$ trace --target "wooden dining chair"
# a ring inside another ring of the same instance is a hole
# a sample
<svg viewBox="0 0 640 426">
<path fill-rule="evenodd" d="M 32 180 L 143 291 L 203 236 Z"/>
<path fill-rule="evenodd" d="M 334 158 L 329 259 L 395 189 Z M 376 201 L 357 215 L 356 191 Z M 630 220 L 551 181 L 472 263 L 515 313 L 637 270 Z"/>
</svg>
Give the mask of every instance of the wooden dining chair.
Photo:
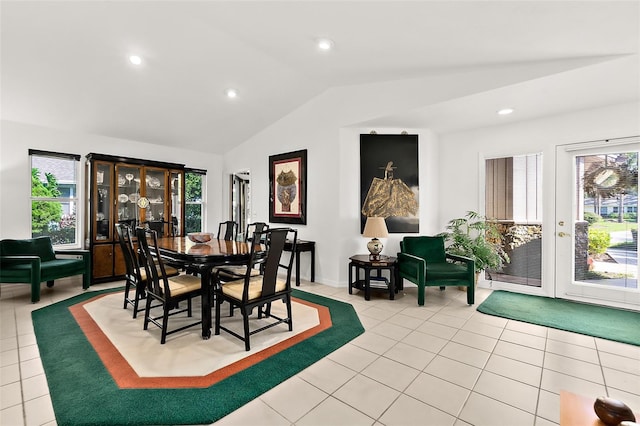
<svg viewBox="0 0 640 426">
<path fill-rule="evenodd" d="M 213 274 L 219 274 L 218 279 L 223 282 L 227 282 L 236 279 L 242 278 L 245 274 L 247 270 L 246 268 L 246 264 L 236 265 L 228 264 L 230 265 L 225 265 L 214 267 Z M 248 225 L 244 236 L 244 242 L 252 242 L 256 233 L 263 237 L 265 231 L 269 229 L 269 225 L 264 222 L 256 222 Z M 261 268 L 251 270 L 252 277 L 261 274 Z"/>
<path fill-rule="evenodd" d="M 137 313 L 145 309 L 140 306 L 140 301 L 146 298 L 146 294 L 147 276 L 145 268 L 140 263 L 140 257 L 137 251 L 132 237 L 133 231 L 129 223 L 120 222 L 115 224 L 116 231 L 120 248 L 121 248 L 125 264 L 125 275 L 124 308 L 125 310 L 129 304 L 133 307 L 133 318 L 137 318 Z M 169 276 L 176 276 L 180 272 L 175 268 L 166 265 L 165 273 Z M 134 292 L 133 296 L 130 296 L 130 292 L 133 288 Z"/>
<path fill-rule="evenodd" d="M 144 327 L 146 331 L 150 322 L 157 326 L 161 329 L 161 344 L 165 344 L 167 335 L 201 324 L 203 319 L 168 331 L 169 317 L 186 311 L 188 317 L 192 317 L 192 298 L 202 296 L 202 287 L 200 277 L 187 274 L 182 274 L 171 277 L 167 276 L 167 268 L 160 256 L 154 257 L 154 254 L 160 253 L 157 240 L 157 232 L 148 228 L 137 227 L 136 234 L 140 248 L 141 258 L 148 277 L 147 293 L 145 310 Z M 151 316 L 151 309 L 162 306 L 163 310 L 162 316 Z M 178 303 L 187 300 L 187 307 L 180 310 Z M 155 306 L 151 306 L 155 301 L 160 303 Z"/>
<path fill-rule="evenodd" d="M 245 342 L 245 350 L 250 351 L 250 336 L 254 334 L 282 323 L 287 324 L 289 332 L 293 330 L 291 302 L 291 276 L 293 260 L 291 255 L 285 264 L 280 263 L 286 240 L 290 239 L 294 245 L 297 238 L 297 231 L 289 228 L 276 228 L 256 233 L 251 248 L 250 260 L 245 269 L 245 276 L 227 283 L 218 281 L 214 289 L 216 297 L 215 312 L 215 334 L 219 335 L 221 329 Z M 231 305 L 231 316 L 234 308 L 238 308 L 243 316 L 243 335 L 238 333 L 223 325 L 221 321 L 221 306 L 225 301 Z M 273 319 L 270 323 L 257 329 L 250 330 L 249 317 L 257 307 L 257 319 Z M 279 317 L 272 314 L 271 309 L 271 303 L 280 300 L 286 305 L 286 317 Z M 263 269 L 263 273 L 257 276 L 252 273 L 257 269 Z M 259 243 L 264 240 L 265 245 Z M 286 273 L 279 276 L 279 272 Z M 266 247 L 266 256 L 264 251 Z"/>
<path fill-rule="evenodd" d="M 218 227 L 218 231 L 217 238 L 222 240 L 233 241 L 237 239 L 238 229 L 238 224 L 234 221 L 226 221 L 224 222 L 220 222 Z"/>
</svg>

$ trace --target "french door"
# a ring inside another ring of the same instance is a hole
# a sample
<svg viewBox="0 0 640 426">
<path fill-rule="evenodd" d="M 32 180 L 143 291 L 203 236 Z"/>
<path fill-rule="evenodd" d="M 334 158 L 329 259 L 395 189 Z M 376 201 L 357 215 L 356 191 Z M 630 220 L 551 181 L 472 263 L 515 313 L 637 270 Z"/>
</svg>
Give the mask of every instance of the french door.
<svg viewBox="0 0 640 426">
<path fill-rule="evenodd" d="M 560 146 L 556 147 L 556 162 L 555 269 L 555 297 L 591 303 L 640 310 L 640 292 L 638 284 L 638 204 L 637 189 L 638 155 L 640 148 L 640 138 L 627 138 L 606 141 Z"/>
</svg>

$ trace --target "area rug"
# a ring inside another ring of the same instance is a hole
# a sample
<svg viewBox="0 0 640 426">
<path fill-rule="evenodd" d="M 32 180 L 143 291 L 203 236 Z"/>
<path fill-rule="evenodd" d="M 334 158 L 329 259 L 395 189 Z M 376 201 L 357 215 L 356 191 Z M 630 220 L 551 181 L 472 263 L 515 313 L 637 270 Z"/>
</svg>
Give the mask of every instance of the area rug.
<svg viewBox="0 0 640 426">
<path fill-rule="evenodd" d="M 278 350 L 261 350 L 258 361 L 236 365 L 233 372 L 222 377 L 215 376 L 210 385 L 203 385 L 201 378 L 194 377 L 190 388 L 188 379 L 173 387 L 149 387 L 145 384 L 124 386 L 110 372 L 104 364 L 118 364 L 118 354 L 96 349 L 79 324 L 72 311 L 98 297 L 104 296 L 118 289 L 86 293 L 32 312 L 35 333 L 49 387 L 57 425 L 144 425 L 211 424 L 319 360 L 361 334 L 364 330 L 352 306 L 348 304 L 298 290 L 293 290 L 293 295 L 299 302 L 318 305 L 329 312 L 330 326 L 308 337 L 297 337 Z M 244 352 L 243 342 L 236 340 L 240 352 Z M 214 343 L 219 336 L 213 336 L 204 343 Z M 130 311 L 121 310 L 123 315 L 130 315 Z M 154 362 L 151 355 L 148 362 Z"/>
<path fill-rule="evenodd" d="M 478 306 L 477 310 L 486 314 L 502 317 L 586 335 L 640 346 L 640 313 L 632 311 L 611 308 L 575 302 L 567 300 L 528 295 L 498 290 L 493 292 L 483 303 Z"/>
</svg>

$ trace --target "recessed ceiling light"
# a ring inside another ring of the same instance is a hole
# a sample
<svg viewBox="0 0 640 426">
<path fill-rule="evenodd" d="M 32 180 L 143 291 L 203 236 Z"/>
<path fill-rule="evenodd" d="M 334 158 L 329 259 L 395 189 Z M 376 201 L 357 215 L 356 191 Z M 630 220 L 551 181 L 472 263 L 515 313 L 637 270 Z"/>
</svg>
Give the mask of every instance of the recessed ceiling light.
<svg viewBox="0 0 640 426">
<path fill-rule="evenodd" d="M 228 98 L 236 98 L 238 95 L 237 91 L 234 89 L 227 89 L 225 93 Z"/>
<path fill-rule="evenodd" d="M 499 115 L 508 115 L 513 113 L 514 111 L 514 109 L 512 108 L 504 108 L 497 111 L 498 116 Z"/>
<path fill-rule="evenodd" d="M 140 65 L 142 62 L 142 60 L 140 56 L 135 55 L 131 55 L 130 57 L 129 55 L 129 60 L 132 64 L 136 65 Z"/>
<path fill-rule="evenodd" d="M 327 39 L 319 39 L 317 43 L 318 48 L 323 51 L 327 51 L 331 50 L 333 46 L 333 42 L 331 40 Z"/>
</svg>

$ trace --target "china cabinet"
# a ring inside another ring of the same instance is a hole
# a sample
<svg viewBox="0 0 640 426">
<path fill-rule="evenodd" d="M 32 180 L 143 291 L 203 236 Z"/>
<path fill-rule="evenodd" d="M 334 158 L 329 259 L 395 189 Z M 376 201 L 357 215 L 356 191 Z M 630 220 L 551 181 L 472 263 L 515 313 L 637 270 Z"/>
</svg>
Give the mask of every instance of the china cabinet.
<svg viewBox="0 0 640 426">
<path fill-rule="evenodd" d="M 85 244 L 92 252 L 92 276 L 93 282 L 107 281 L 122 277 L 125 272 L 125 263 L 117 238 L 114 225 L 118 222 L 124 222 L 133 226 L 147 226 L 157 231 L 161 235 L 183 235 L 184 213 L 184 165 L 91 153 L 86 156 L 87 202 L 87 216 L 85 234 Z"/>
</svg>

